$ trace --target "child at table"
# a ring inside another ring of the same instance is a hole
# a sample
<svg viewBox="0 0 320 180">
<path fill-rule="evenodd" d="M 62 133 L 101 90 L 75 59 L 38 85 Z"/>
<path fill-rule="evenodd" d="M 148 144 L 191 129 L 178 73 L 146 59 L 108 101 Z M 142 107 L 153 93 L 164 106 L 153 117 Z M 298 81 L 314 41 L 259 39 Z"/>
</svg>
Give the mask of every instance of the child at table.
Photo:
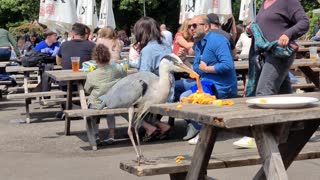
<svg viewBox="0 0 320 180">
<path fill-rule="evenodd" d="M 126 70 L 121 66 L 116 64 L 110 65 L 110 53 L 108 47 L 102 44 L 97 44 L 93 50 L 92 55 L 92 59 L 96 60 L 98 67 L 97 69 L 89 73 L 88 73 L 86 81 L 84 88 L 86 92 L 90 94 L 88 98 L 88 105 L 90 109 L 96 109 L 101 103 L 98 97 L 103 95 L 119 80 L 126 75 Z M 110 144 L 114 143 L 115 131 L 115 116 L 107 116 L 107 122 L 109 130 L 108 136 L 106 140 L 103 141 Z M 95 124 L 94 128 L 96 133 L 96 139 L 97 145 L 102 145 L 98 133 L 99 133 L 98 128 L 98 124 L 99 118 L 95 119 L 94 118 Z"/>
</svg>

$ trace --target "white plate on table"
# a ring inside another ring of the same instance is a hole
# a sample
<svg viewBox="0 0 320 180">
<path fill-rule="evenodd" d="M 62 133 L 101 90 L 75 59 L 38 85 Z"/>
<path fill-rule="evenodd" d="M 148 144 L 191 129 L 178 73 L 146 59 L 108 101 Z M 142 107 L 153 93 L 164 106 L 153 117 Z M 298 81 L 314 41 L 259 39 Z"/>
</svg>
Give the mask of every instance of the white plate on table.
<svg viewBox="0 0 320 180">
<path fill-rule="evenodd" d="M 311 97 L 260 97 L 262 98 L 258 98 L 250 99 L 246 100 L 246 103 L 250 105 L 253 105 L 264 108 L 297 108 L 304 107 L 308 105 L 312 104 L 319 101 L 319 99 Z"/>
</svg>

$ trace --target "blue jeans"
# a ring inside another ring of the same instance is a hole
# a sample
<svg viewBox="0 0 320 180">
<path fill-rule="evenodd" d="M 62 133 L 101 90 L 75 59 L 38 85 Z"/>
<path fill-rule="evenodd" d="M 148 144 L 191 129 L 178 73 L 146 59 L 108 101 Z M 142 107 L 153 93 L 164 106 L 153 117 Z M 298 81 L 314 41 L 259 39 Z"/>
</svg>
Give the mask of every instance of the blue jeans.
<svg viewBox="0 0 320 180">
<path fill-rule="evenodd" d="M 263 66 L 257 86 L 256 91 L 256 96 L 262 96 L 278 94 L 288 94 L 292 93 L 292 91 L 290 79 L 288 74 L 290 70 L 290 66 L 291 66 L 295 58 L 295 55 L 293 55 L 287 59 L 280 59 L 276 58 L 270 53 L 266 53 L 265 58 L 265 62 Z"/>
<path fill-rule="evenodd" d="M 195 80 L 186 79 L 182 79 L 184 80 L 180 80 L 176 81 L 175 92 L 176 96 L 175 97 L 179 100 L 184 97 L 187 97 L 191 95 L 192 94 L 191 87 L 197 84 Z M 202 124 L 194 121 L 188 120 L 186 120 L 187 123 L 191 123 L 194 127 L 196 130 L 200 130 L 202 126 Z"/>
<path fill-rule="evenodd" d="M 0 48 L 0 61 L 9 61 L 11 56 L 11 50 L 8 48 Z"/>
<path fill-rule="evenodd" d="M 175 82 L 175 101 L 179 101 L 181 97 L 182 97 L 186 97 L 192 93 L 192 91 L 190 94 L 191 88 L 192 86 L 196 85 L 196 81 L 195 80 L 187 79 L 181 79 L 183 80 L 179 80 Z M 186 92 L 187 90 L 188 92 Z M 183 93 L 183 96 L 182 95 Z"/>
</svg>

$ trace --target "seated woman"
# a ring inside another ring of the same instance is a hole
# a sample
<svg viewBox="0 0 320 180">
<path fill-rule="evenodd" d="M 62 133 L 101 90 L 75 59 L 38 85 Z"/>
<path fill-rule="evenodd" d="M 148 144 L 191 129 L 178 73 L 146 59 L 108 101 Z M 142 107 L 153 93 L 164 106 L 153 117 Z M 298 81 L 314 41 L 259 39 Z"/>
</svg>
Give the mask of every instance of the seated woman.
<svg viewBox="0 0 320 180">
<path fill-rule="evenodd" d="M 102 101 L 97 98 L 106 93 L 115 83 L 126 75 L 126 70 L 121 66 L 117 64 L 113 65 L 110 64 L 110 58 L 111 56 L 109 50 L 106 46 L 102 44 L 98 44 L 93 50 L 92 55 L 92 59 L 96 60 L 98 67 L 95 71 L 88 73 L 86 81 L 84 88 L 87 93 L 91 93 L 88 99 L 88 105 L 90 109 L 94 109 L 100 105 Z M 115 140 L 114 141 L 115 133 L 115 116 L 107 116 L 107 122 L 109 130 L 108 137 L 104 142 L 108 144 L 112 144 Z M 98 122 L 97 124 L 98 119 L 95 119 L 97 125 L 94 127 L 96 134 L 96 141 L 98 145 L 102 145 L 98 134 Z"/>
<path fill-rule="evenodd" d="M 115 31 L 112 27 L 108 26 L 104 28 L 103 28 L 98 31 L 98 35 L 97 44 L 104 44 L 109 49 L 111 56 L 111 61 L 116 61 L 121 59 L 120 54 L 124 45 L 124 43 L 120 40 L 118 38 Z"/>
<path fill-rule="evenodd" d="M 166 55 L 172 52 L 171 48 L 162 41 L 162 37 L 159 24 L 152 18 L 148 17 L 143 17 L 135 23 L 133 31 L 136 39 L 137 48 L 136 50 L 140 53 L 140 57 L 137 68 L 139 72 L 151 72 L 158 76 L 159 76 L 159 68 L 160 60 Z M 146 131 L 144 141 L 148 141 L 153 138 L 158 136 L 159 139 L 162 139 L 166 137 L 171 128 L 169 125 L 160 121 L 160 117 L 157 117 L 157 119 L 153 119 L 152 123 L 153 125 L 150 124 L 145 121 L 143 121 L 142 125 Z M 172 88 L 168 99 L 169 102 L 172 102 L 174 93 L 173 94 L 174 88 Z M 172 84 L 174 84 L 174 80 L 172 77 Z"/>
<path fill-rule="evenodd" d="M 194 44 L 194 40 L 192 36 L 193 30 L 191 27 L 191 19 L 186 19 L 182 25 L 180 27 L 178 32 L 176 33 L 173 44 L 173 53 L 177 55 L 183 60 L 183 55 L 194 55 L 194 52 L 192 48 Z M 187 63 L 189 62 L 184 62 Z M 191 64 L 190 65 L 191 67 Z"/>
</svg>

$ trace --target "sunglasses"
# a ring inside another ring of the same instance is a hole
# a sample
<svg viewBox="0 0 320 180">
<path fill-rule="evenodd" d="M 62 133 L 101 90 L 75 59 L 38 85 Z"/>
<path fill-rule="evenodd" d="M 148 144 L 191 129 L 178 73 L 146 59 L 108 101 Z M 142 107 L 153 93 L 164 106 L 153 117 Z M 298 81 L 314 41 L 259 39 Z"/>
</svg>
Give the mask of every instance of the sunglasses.
<svg viewBox="0 0 320 180">
<path fill-rule="evenodd" d="M 194 30 L 195 29 L 196 29 L 198 25 L 206 25 L 203 23 L 194 23 L 189 25 L 188 24 L 188 28 L 189 30 L 192 26 Z"/>
</svg>

